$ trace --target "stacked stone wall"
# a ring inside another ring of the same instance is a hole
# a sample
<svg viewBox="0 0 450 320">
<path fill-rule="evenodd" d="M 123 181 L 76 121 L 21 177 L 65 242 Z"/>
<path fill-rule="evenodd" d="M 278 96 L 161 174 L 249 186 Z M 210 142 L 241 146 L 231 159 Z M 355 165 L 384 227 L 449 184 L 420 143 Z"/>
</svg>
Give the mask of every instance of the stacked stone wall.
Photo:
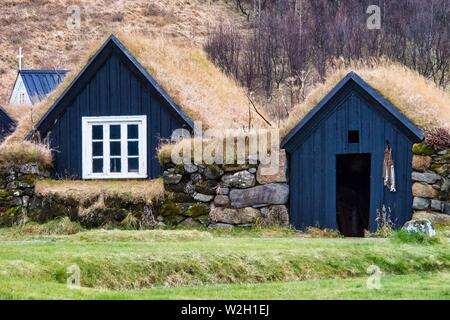
<svg viewBox="0 0 450 320">
<path fill-rule="evenodd" d="M 285 226 L 289 226 L 289 215 L 287 206 L 289 195 L 289 187 L 287 183 L 287 164 L 286 155 L 284 149 L 280 154 L 279 168 L 275 174 L 263 175 L 263 165 L 259 164 L 226 165 L 190 164 L 174 164 L 169 160 L 164 165 L 164 172 L 163 176 L 165 188 L 170 194 L 168 198 L 161 208 L 161 215 L 160 219 L 166 223 L 194 226 L 204 225 L 210 227 L 225 228 L 235 226 L 248 226 L 256 224 L 270 225 L 275 224 Z"/>
<path fill-rule="evenodd" d="M 413 182 L 412 186 L 413 200 L 413 209 L 416 213 L 422 211 L 426 211 L 432 213 L 450 214 L 450 201 L 449 197 L 450 183 L 450 154 L 449 150 L 440 150 L 442 151 L 433 150 L 422 143 L 414 145 L 413 150 L 414 153 L 412 166 L 413 168 L 412 178 Z"/>
</svg>

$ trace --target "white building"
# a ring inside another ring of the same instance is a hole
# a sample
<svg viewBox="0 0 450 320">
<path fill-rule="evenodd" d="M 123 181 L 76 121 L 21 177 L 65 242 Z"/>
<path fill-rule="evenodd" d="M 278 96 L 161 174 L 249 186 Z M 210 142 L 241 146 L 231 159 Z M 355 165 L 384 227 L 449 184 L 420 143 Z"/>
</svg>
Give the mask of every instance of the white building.
<svg viewBox="0 0 450 320">
<path fill-rule="evenodd" d="M 66 70 L 19 70 L 10 98 L 9 103 L 10 105 L 25 106 L 31 106 L 44 100 L 63 80 L 68 71 Z"/>
</svg>

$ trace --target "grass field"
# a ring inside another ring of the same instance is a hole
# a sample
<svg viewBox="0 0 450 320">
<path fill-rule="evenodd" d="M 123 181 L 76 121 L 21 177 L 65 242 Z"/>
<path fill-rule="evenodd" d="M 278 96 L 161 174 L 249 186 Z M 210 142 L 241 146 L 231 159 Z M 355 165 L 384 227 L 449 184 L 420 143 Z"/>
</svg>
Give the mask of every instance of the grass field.
<svg viewBox="0 0 450 320">
<path fill-rule="evenodd" d="M 448 241 L 432 245 L 407 244 L 394 242 L 388 239 L 346 239 L 340 238 L 318 239 L 301 237 L 290 231 L 284 230 L 242 231 L 244 232 L 169 230 L 137 231 L 102 230 L 81 232 L 71 235 L 36 235 L 18 232 L 18 229 L 0 229 L 0 299 L 11 299 L 206 299 L 434 299 L 450 299 L 450 253 Z M 382 271 L 380 290 L 370 290 L 366 288 L 367 268 L 371 265 L 377 265 Z M 80 269 L 81 289 L 70 289 L 66 287 L 67 267 L 77 265 Z"/>
<path fill-rule="evenodd" d="M 36 280 L 13 278 L 9 278 L 5 276 L 0 276 L 0 299 L 149 299 L 153 300 L 160 299 L 278 299 L 286 300 L 299 299 L 444 299 L 450 299 L 450 273 L 421 273 L 414 275 L 393 275 L 382 277 L 380 289 L 368 289 L 366 285 L 366 278 L 315 280 L 280 282 L 273 282 L 257 284 L 235 284 L 192 286 L 175 288 L 159 287 L 149 289 L 116 291 L 112 290 L 87 288 L 73 289 L 68 289 L 66 285 L 53 282 L 41 282 Z"/>
</svg>

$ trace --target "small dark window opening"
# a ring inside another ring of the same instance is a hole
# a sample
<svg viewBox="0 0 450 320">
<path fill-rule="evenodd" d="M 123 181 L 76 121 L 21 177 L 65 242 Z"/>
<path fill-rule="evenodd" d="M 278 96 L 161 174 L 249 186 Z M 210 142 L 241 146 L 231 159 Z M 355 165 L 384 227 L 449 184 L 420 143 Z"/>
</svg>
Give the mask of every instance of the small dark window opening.
<svg viewBox="0 0 450 320">
<path fill-rule="evenodd" d="M 359 143 L 359 130 L 349 130 L 348 133 L 348 143 Z"/>
</svg>

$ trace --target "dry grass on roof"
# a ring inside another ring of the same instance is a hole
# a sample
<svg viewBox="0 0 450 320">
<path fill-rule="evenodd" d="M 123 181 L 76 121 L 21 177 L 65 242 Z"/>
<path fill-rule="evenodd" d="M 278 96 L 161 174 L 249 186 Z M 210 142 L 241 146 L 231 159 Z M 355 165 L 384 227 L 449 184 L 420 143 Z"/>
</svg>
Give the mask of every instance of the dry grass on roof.
<svg viewBox="0 0 450 320">
<path fill-rule="evenodd" d="M 208 59 L 206 54 L 203 50 L 186 43 L 174 42 L 163 38 L 151 39 L 132 34 L 118 34 L 119 39 L 130 51 L 187 114 L 194 120 L 202 121 L 205 126 L 211 128 L 240 128 L 248 126 L 249 114 L 249 102 L 243 88 L 233 79 L 225 74 Z M 263 120 L 253 113 L 253 126 L 260 127 L 264 126 Z"/>
<path fill-rule="evenodd" d="M 44 196 L 56 195 L 57 196 L 72 198 L 81 202 L 87 200 L 95 198 L 101 195 L 113 197 L 115 196 L 132 201 L 143 201 L 150 203 L 162 199 L 164 195 L 164 188 L 162 179 L 157 179 L 149 180 L 97 180 L 93 181 L 89 180 L 41 180 L 36 182 L 36 190 L 37 194 Z"/>
<path fill-rule="evenodd" d="M 223 73 L 208 59 L 204 51 L 188 43 L 162 38 L 151 39 L 139 34 L 130 33 L 126 34 L 117 34 L 118 38 L 157 81 L 191 119 L 201 121 L 205 127 L 214 128 L 240 128 L 248 126 L 249 108 L 249 102 L 243 88 L 238 85 L 234 80 Z M 19 108 L 12 106 L 6 106 L 7 111 L 19 122 L 16 131 L 5 140 L 6 144 L 23 140 L 71 83 L 85 65 L 107 38 L 104 38 L 93 48 L 89 52 L 79 65 L 66 76 L 64 80 L 47 99 L 31 108 Z M 252 119 L 252 125 L 256 127 L 264 126 L 264 122 L 253 112 Z"/>
<path fill-rule="evenodd" d="M 44 144 L 36 143 L 28 141 L 22 141 L 16 142 L 4 143 L 0 145 L 0 167 L 5 167 L 17 165 L 22 165 L 28 163 L 35 163 L 39 164 L 42 168 L 50 168 L 52 165 L 52 155 L 50 149 Z"/>
<path fill-rule="evenodd" d="M 350 71 L 355 71 L 362 79 L 368 83 L 389 101 L 410 120 L 422 129 L 434 127 L 442 127 L 450 129 L 450 94 L 439 88 L 431 81 L 426 79 L 418 73 L 399 64 L 387 61 L 382 61 L 374 62 L 372 61 L 368 63 L 354 63 L 352 67 L 338 69 L 330 73 L 325 82 L 317 85 L 313 88 L 307 96 L 304 102 L 294 107 L 288 118 L 281 126 L 281 137 L 285 136 L 327 93 L 331 91 L 336 84 Z"/>
</svg>

